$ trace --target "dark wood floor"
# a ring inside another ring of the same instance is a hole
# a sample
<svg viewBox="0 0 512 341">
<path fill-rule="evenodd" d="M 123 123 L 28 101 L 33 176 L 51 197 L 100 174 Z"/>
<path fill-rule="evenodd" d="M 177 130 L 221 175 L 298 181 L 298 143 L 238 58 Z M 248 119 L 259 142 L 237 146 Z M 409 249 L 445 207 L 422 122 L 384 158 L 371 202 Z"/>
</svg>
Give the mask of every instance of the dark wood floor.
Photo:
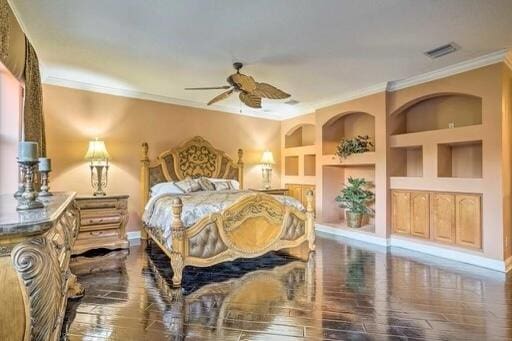
<svg viewBox="0 0 512 341">
<path fill-rule="evenodd" d="M 436 340 L 493 340 L 512 339 L 512 276 L 418 254 L 400 249 L 392 249 L 386 254 L 385 249 L 371 247 L 365 244 L 326 238 L 319 235 L 316 254 L 307 262 L 276 254 L 271 254 L 257 259 L 233 262 L 210 268 L 186 270 L 183 290 L 172 290 L 169 285 L 171 272 L 167 258 L 155 247 L 134 246 L 128 251 L 74 260 L 72 268 L 87 291 L 82 299 L 69 305 L 64 328 L 64 338 L 72 340 L 177 340 L 187 339 L 248 340 L 281 340 L 320 339 L 353 340 L 421 339 Z"/>
</svg>

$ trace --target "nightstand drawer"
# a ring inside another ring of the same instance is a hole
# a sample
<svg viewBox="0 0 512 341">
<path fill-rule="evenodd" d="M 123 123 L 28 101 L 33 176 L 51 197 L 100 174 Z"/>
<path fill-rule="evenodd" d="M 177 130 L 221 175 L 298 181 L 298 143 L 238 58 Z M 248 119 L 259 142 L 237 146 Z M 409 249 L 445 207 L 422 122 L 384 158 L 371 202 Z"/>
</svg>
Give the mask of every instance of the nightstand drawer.
<svg viewBox="0 0 512 341">
<path fill-rule="evenodd" d="M 100 230 L 119 229 L 120 225 L 118 224 L 101 224 L 97 225 L 93 225 L 83 226 L 80 228 L 80 232 L 96 231 Z"/>
<path fill-rule="evenodd" d="M 77 205 L 81 210 L 94 209 L 105 209 L 110 208 L 114 209 L 117 208 L 118 204 L 118 200 L 116 199 L 87 199 L 85 200 L 81 200 L 77 201 Z"/>
<path fill-rule="evenodd" d="M 118 214 L 114 215 L 108 216 L 103 215 L 99 216 L 91 215 L 81 216 L 80 222 L 81 228 L 82 231 L 86 226 L 92 225 L 111 224 L 117 224 L 121 222 L 121 216 Z"/>
<path fill-rule="evenodd" d="M 111 229 L 99 230 L 84 232 L 80 232 L 78 238 L 78 240 L 82 240 L 99 238 L 114 237 L 118 237 L 119 235 L 119 229 L 115 228 Z"/>
</svg>

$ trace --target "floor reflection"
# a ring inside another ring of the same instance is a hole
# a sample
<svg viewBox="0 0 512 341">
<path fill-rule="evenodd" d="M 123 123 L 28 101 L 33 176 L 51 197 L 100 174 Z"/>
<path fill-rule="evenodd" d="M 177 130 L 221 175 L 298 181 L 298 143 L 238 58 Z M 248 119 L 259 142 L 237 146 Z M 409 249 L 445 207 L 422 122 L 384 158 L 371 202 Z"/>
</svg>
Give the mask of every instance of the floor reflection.
<svg viewBox="0 0 512 341">
<path fill-rule="evenodd" d="M 72 268 L 87 291 L 82 300 L 70 305 L 66 317 L 64 338 L 71 340 L 178 340 L 187 339 L 256 340 L 345 339 L 354 340 L 409 339 L 448 340 L 493 340 L 512 339 L 512 274 L 503 274 L 398 249 L 387 250 L 365 244 L 331 239 L 319 236 L 316 255 L 307 262 L 274 253 L 252 260 L 235 261 L 208 268 L 189 268 L 185 270 L 183 290 L 171 289 L 171 271 L 167 257 L 155 247 L 133 246 L 129 252 L 118 252 L 73 260 Z"/>
</svg>

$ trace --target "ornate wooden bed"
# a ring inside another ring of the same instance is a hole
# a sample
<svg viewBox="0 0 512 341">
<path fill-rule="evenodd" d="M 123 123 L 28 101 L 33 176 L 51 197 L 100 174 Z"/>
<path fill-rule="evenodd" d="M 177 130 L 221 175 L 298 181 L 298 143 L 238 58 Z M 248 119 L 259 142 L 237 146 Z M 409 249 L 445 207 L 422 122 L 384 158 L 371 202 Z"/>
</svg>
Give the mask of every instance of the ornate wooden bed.
<svg viewBox="0 0 512 341">
<path fill-rule="evenodd" d="M 144 225 L 143 237 L 150 238 L 169 256 L 173 273 L 173 285 L 180 286 L 183 268 L 189 266 L 205 267 L 239 258 L 251 258 L 260 256 L 270 251 L 285 250 L 306 246 L 312 252 L 315 248 L 314 217 L 311 192 L 307 196 L 306 213 L 291 206 L 284 205 L 271 195 L 260 193 L 243 197 L 219 213 L 209 214 L 203 217 L 192 226 L 185 228 L 181 218 L 182 214 L 182 201 L 178 196 L 172 200 L 172 220 L 171 225 L 172 247 L 168 248 L 162 240 L 153 231 L 152 227 Z M 150 188 L 157 183 L 182 180 L 188 177 L 196 178 L 200 177 L 234 179 L 239 181 L 243 187 L 243 151 L 239 149 L 236 163 L 224 152 L 216 149 L 208 142 L 201 137 L 195 137 L 180 146 L 161 153 L 154 162 L 148 159 L 148 143 L 142 143 L 142 155 L 141 184 L 143 204 L 149 200 Z"/>
</svg>

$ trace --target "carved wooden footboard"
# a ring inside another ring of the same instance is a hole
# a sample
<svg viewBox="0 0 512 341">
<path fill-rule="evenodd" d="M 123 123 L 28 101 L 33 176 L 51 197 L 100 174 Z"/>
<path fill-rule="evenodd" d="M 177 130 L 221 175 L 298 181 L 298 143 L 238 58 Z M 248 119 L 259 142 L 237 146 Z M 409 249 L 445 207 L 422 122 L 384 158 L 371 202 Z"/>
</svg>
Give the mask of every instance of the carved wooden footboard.
<svg viewBox="0 0 512 341">
<path fill-rule="evenodd" d="M 168 248 L 163 240 L 155 234 L 153 229 L 146 227 L 147 233 L 160 247 L 169 256 L 173 270 L 173 285 L 180 286 L 183 268 L 188 265 L 204 267 L 239 258 L 251 258 L 260 256 L 268 252 L 294 248 L 306 242 L 311 251 L 315 249 L 314 216 L 312 202 L 314 194 L 310 192 L 307 196 L 307 212 L 302 212 L 293 207 L 284 205 L 272 196 L 265 194 L 257 194 L 244 197 L 220 213 L 211 214 L 203 218 L 191 227 L 186 230 L 181 220 L 182 206 L 181 198 L 176 197 L 172 203 L 172 249 Z"/>
<path fill-rule="evenodd" d="M 186 230 L 181 219 L 182 211 L 182 200 L 176 197 L 172 203 L 172 247 L 168 248 L 156 229 L 146 226 L 144 230 L 170 258 L 174 273 L 173 280 L 174 285 L 180 285 L 183 268 L 188 265 L 204 267 L 239 258 L 250 258 L 257 257 L 271 251 L 295 248 L 307 242 L 310 250 L 314 250 L 315 235 L 314 231 L 313 192 L 307 194 L 307 207 L 305 213 L 293 207 L 284 205 L 272 196 L 261 193 L 243 197 L 232 205 L 221 212 L 206 216 Z M 149 162 L 147 142 L 142 144 L 143 152 L 141 178 L 143 199 L 148 200 L 150 187 L 160 182 L 181 180 L 188 176 L 193 177 L 214 177 L 238 180 L 242 187 L 243 175 L 242 149 L 238 151 L 239 158 L 237 164 L 225 153 L 212 147 L 209 143 L 200 137 L 196 137 L 178 147 L 162 153 L 155 162 Z"/>
</svg>

